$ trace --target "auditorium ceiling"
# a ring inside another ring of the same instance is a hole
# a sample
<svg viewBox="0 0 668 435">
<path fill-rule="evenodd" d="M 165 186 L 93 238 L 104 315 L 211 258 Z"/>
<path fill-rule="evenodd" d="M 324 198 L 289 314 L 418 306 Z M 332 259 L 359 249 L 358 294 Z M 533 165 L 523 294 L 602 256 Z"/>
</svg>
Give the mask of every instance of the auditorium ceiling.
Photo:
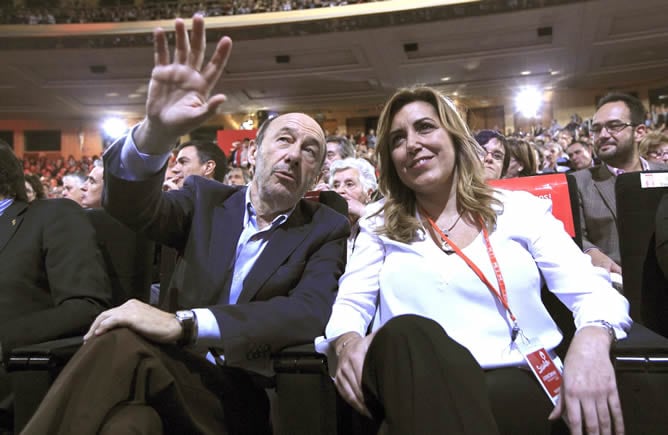
<svg viewBox="0 0 668 435">
<path fill-rule="evenodd" d="M 281 111 L 296 110 L 314 113 L 346 109 L 353 111 L 379 107 L 395 88 L 421 83 L 437 86 L 448 93 L 484 105 L 489 98 L 507 97 L 528 84 L 541 88 L 584 90 L 668 85 L 668 9 L 664 0 L 642 0 L 548 1 L 506 0 L 497 8 L 489 8 L 485 2 L 470 2 L 465 5 L 422 7 L 427 4 L 448 2 L 397 1 L 397 5 L 410 4 L 405 10 L 378 12 L 392 1 L 311 11 L 207 19 L 209 47 L 219 35 L 229 33 L 235 40 L 234 52 L 217 90 L 229 96 L 223 110 L 229 112 Z M 94 118 L 112 114 L 141 118 L 153 59 L 149 33 L 155 22 L 45 26 L 0 26 L 0 119 L 53 118 Z M 169 28 L 170 20 L 158 23 Z"/>
</svg>

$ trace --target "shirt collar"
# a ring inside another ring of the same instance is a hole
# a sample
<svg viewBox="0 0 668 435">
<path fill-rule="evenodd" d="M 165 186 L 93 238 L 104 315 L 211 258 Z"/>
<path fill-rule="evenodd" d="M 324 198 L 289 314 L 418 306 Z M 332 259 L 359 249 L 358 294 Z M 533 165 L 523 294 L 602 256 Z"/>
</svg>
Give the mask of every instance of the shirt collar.
<svg viewBox="0 0 668 435">
<path fill-rule="evenodd" d="M 608 169 L 613 175 L 618 176 L 626 172 L 625 170 L 613 167 L 613 166 L 606 164 L 606 165 Z M 649 171 L 650 169 L 648 161 L 642 157 L 640 157 L 640 160 L 642 171 Z"/>
<path fill-rule="evenodd" d="M 7 199 L 0 200 L 0 215 L 3 215 L 6 209 L 10 207 L 13 203 L 14 202 L 14 198 L 5 198 Z"/>
<path fill-rule="evenodd" d="M 245 229 L 249 224 L 257 228 L 257 214 L 251 200 L 250 194 L 251 186 L 249 185 L 246 190 L 245 197 L 245 204 L 244 227 Z M 290 210 L 275 217 L 268 229 L 272 229 L 276 228 L 286 222 L 293 212 L 296 206 L 296 203 Z"/>
</svg>

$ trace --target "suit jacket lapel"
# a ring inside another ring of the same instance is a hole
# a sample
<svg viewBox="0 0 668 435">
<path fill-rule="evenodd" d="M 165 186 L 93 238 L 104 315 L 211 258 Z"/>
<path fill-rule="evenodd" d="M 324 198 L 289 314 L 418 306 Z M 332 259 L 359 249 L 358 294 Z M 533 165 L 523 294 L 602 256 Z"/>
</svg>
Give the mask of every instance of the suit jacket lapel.
<svg viewBox="0 0 668 435">
<path fill-rule="evenodd" d="M 267 245 L 248 274 L 244 281 L 243 288 L 237 303 L 245 303 L 251 301 L 265 282 L 269 279 L 284 262 L 285 260 L 296 248 L 302 242 L 309 232 L 311 225 L 304 223 L 304 218 L 301 212 L 298 204 L 291 216 L 282 226 L 278 227 L 272 235 Z"/>
<path fill-rule="evenodd" d="M 229 300 L 229 288 L 232 276 L 237 244 L 243 228 L 243 220 L 245 212 L 245 199 L 246 189 L 240 189 L 215 208 L 213 212 L 211 228 L 211 241 L 209 247 L 209 256 L 210 260 L 209 269 L 212 273 L 214 285 L 202 290 L 205 294 L 203 300 L 208 300 L 212 305 L 220 300 Z"/>
<path fill-rule="evenodd" d="M 615 182 L 615 177 L 610 172 L 605 164 L 601 164 L 594 172 L 593 183 L 607 208 L 609 209 L 616 221 L 616 215 Z"/>
<path fill-rule="evenodd" d="M 15 201 L 10 207 L 6 209 L 4 213 L 0 218 L 0 252 L 2 252 L 5 247 L 16 232 L 23 220 L 23 211 L 28 208 L 28 204 L 20 201 Z"/>
</svg>

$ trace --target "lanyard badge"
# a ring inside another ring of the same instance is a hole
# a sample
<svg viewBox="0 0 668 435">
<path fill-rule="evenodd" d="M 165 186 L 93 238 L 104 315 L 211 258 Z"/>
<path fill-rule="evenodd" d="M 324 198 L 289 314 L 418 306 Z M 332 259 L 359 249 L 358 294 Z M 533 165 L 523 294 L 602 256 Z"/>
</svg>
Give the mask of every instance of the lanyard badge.
<svg viewBox="0 0 668 435">
<path fill-rule="evenodd" d="M 521 353 L 537 380 L 554 405 L 558 402 L 562 380 L 562 369 L 560 360 L 553 360 L 549 354 L 541 344 L 536 342 L 517 340 L 513 344 Z"/>
</svg>

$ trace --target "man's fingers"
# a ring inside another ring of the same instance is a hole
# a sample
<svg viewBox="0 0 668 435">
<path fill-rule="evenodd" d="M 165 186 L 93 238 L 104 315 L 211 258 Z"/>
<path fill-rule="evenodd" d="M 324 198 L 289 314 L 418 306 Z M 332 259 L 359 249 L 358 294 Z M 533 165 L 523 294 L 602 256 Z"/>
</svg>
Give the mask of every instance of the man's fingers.
<svg viewBox="0 0 668 435">
<path fill-rule="evenodd" d="M 210 89 L 212 89 L 218 81 L 230 56 L 232 48 L 232 40 L 226 36 L 219 41 L 213 54 L 210 60 L 203 70 L 202 74 L 204 78 L 209 85 Z"/>
<path fill-rule="evenodd" d="M 98 315 L 93 322 L 84 337 L 84 341 L 86 341 L 91 338 L 95 335 L 95 332 L 98 328 L 101 322 L 105 320 L 110 314 L 108 312 L 112 310 L 107 310 Z"/>
<path fill-rule="evenodd" d="M 190 50 L 190 45 L 188 36 L 185 24 L 182 19 L 176 19 L 175 24 L 175 48 L 174 63 L 180 64 L 184 64 L 187 62 Z"/>
<path fill-rule="evenodd" d="M 168 46 L 165 34 L 163 28 L 157 28 L 154 32 L 154 62 L 155 66 L 163 65 L 167 65 L 169 62 L 169 55 Z"/>
<path fill-rule="evenodd" d="M 203 62 L 206 45 L 206 37 L 204 27 L 204 18 L 200 15 L 194 15 L 191 34 L 191 47 L 188 59 L 188 65 L 192 68 L 198 71 L 201 69 Z"/>
</svg>

